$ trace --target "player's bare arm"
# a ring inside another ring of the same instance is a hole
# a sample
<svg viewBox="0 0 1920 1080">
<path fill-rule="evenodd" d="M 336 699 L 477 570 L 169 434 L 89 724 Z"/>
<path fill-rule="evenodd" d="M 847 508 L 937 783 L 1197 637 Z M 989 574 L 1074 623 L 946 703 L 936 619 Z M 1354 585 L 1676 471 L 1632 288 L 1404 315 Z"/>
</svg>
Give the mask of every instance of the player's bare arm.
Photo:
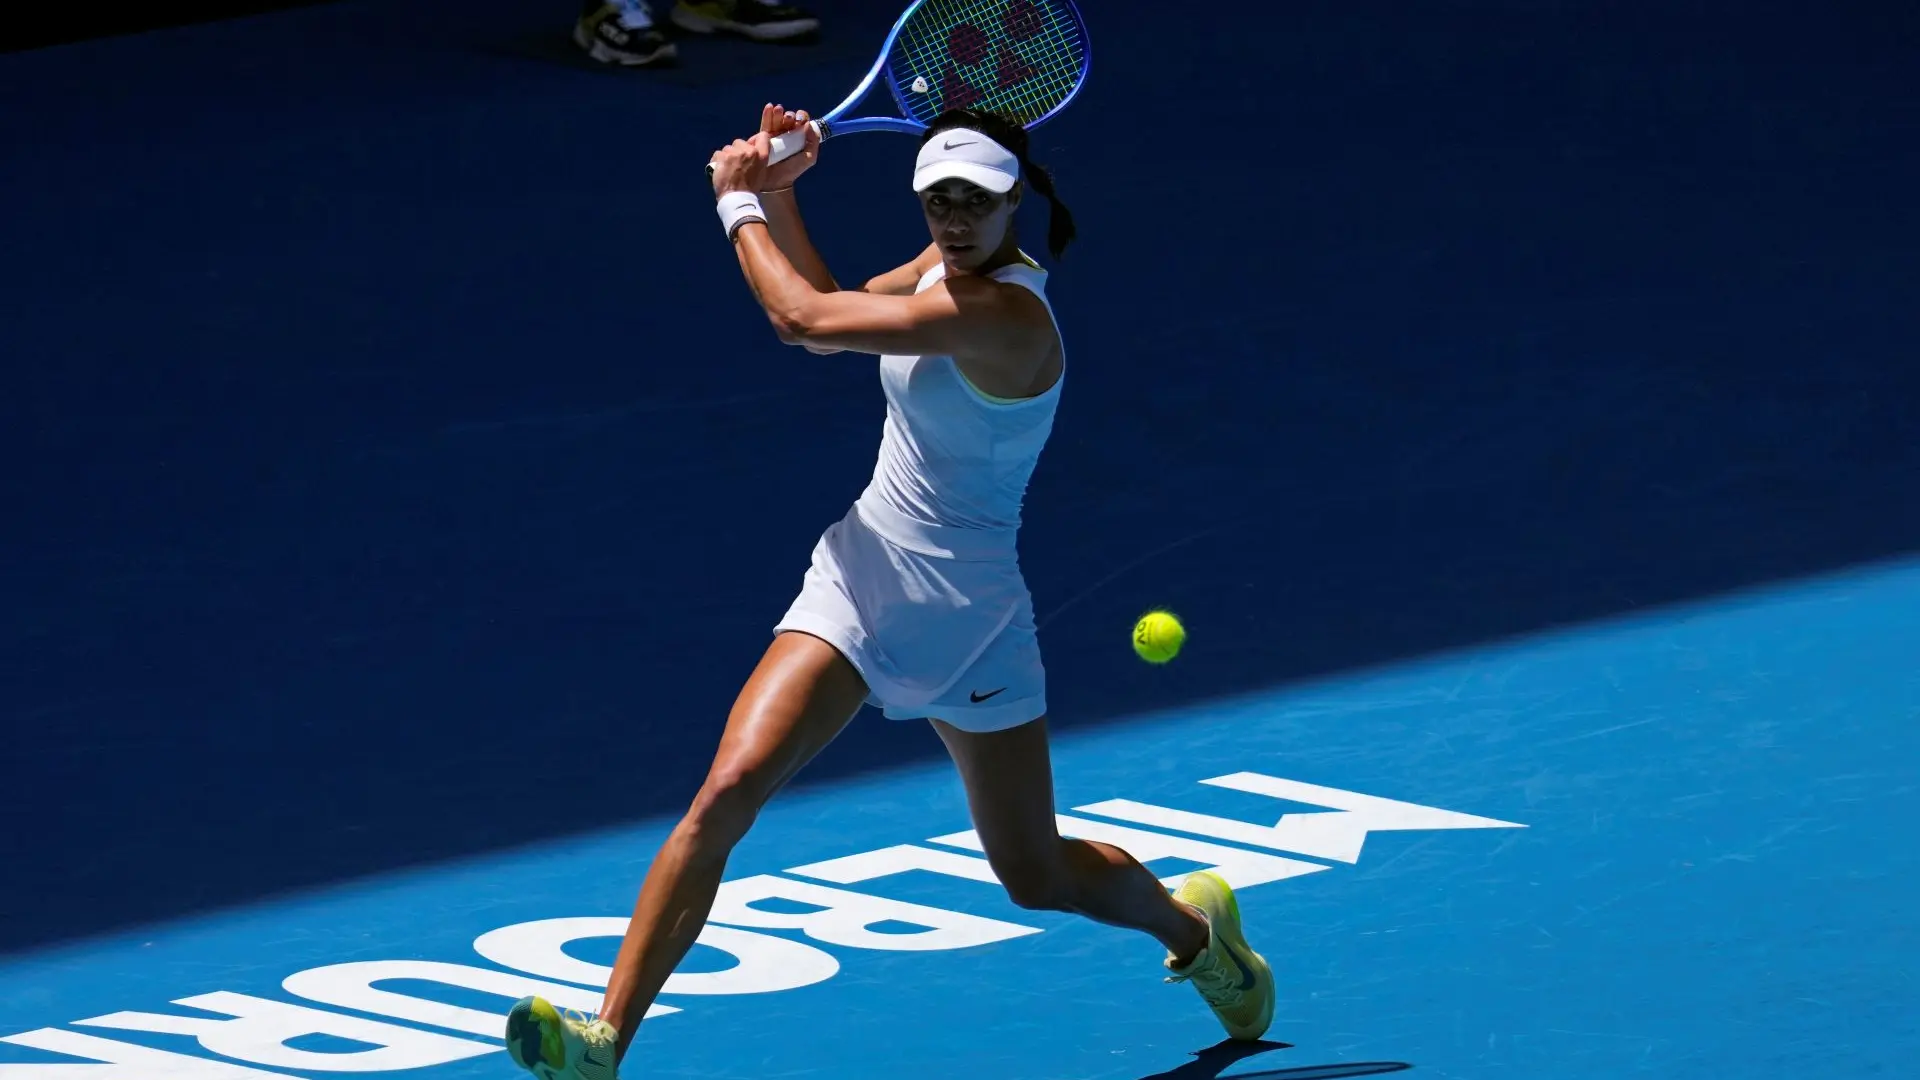
<svg viewBox="0 0 1920 1080">
<path fill-rule="evenodd" d="M 922 278 L 941 260 L 938 245 L 930 244 L 914 260 L 870 278 L 858 291 L 874 295 L 893 296 L 909 296 L 913 294 Z M 787 344 L 802 345 L 817 355 L 829 355 L 847 350 L 843 347 L 805 340 L 769 312 L 769 317 L 781 341 Z"/>
<path fill-rule="evenodd" d="M 769 164 L 761 182 L 760 198 L 766 217 L 766 225 L 775 243 L 801 275 L 816 289 L 827 292 L 837 291 L 840 287 L 809 237 L 794 194 L 795 183 L 818 159 L 819 137 L 809 124 L 810 116 L 803 110 L 788 110 L 778 104 L 763 105 L 759 131 L 770 137 L 800 130 L 805 138 L 804 149 L 779 162 Z"/>
<path fill-rule="evenodd" d="M 985 392 L 1024 395 L 1055 346 L 1051 320 L 1044 306 L 1028 290 L 971 274 L 948 278 L 923 291 L 900 294 L 842 290 L 822 291 L 796 268 L 774 238 L 766 222 L 755 219 L 741 224 L 734 232 L 737 257 L 750 288 L 782 339 L 822 352 L 846 350 L 878 355 L 950 355 Z M 715 156 L 714 185 L 718 193 L 759 191 L 767 173 L 771 134 L 764 130 L 750 139 L 738 140 Z M 893 272 L 897 279 L 923 260 L 940 258 L 938 244 L 933 244 L 914 262 Z"/>
<path fill-rule="evenodd" d="M 911 295 L 916 289 L 922 277 L 940 262 L 940 252 L 937 244 L 930 244 L 912 260 L 894 269 L 872 277 L 865 284 L 862 291 L 874 294 L 900 296 Z"/>
<path fill-rule="evenodd" d="M 737 250 L 743 270 L 756 297 L 782 332 L 805 344 L 879 355 L 950 355 L 965 365 L 1007 369 L 1008 374 L 1029 369 L 1044 359 L 1051 346 L 1051 324 L 1044 306 L 1027 290 L 985 278 L 965 276 L 941 280 L 922 292 L 898 295 L 846 291 L 823 293 L 812 288 L 784 259 L 759 223 L 749 223 L 737 233 Z"/>
</svg>

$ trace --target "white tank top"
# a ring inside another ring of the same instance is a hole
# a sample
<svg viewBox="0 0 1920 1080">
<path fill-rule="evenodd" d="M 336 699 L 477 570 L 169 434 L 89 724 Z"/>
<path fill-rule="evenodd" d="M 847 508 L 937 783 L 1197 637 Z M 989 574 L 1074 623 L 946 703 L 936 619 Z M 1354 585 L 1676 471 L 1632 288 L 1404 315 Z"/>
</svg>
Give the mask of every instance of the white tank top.
<svg viewBox="0 0 1920 1080">
<path fill-rule="evenodd" d="M 950 356 L 882 355 L 878 367 L 888 407 L 874 475 L 855 507 L 868 526 L 897 545 L 928 554 L 967 559 L 1012 558 L 1027 485 L 1051 430 L 1066 370 L 1046 391 L 1034 397 L 1008 400 L 990 397 L 973 386 Z M 993 279 L 1027 288 L 1054 314 L 1044 290 L 1047 272 L 1023 256 L 1023 260 L 989 273 Z M 922 292 L 946 275 L 943 263 L 924 274 L 915 291 Z"/>
</svg>

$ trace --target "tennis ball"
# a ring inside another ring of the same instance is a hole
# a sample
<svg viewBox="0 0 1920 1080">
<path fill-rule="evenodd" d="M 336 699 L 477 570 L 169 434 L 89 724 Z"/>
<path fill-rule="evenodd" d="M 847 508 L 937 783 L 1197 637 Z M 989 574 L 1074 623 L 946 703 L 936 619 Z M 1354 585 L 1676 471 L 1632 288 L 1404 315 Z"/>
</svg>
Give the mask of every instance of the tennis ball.
<svg viewBox="0 0 1920 1080">
<path fill-rule="evenodd" d="M 1156 610 L 1143 615 L 1136 624 L 1133 633 L 1133 647 L 1137 654 L 1149 663 L 1164 664 L 1175 658 L 1184 644 L 1186 633 L 1180 621 L 1170 612 Z"/>
</svg>

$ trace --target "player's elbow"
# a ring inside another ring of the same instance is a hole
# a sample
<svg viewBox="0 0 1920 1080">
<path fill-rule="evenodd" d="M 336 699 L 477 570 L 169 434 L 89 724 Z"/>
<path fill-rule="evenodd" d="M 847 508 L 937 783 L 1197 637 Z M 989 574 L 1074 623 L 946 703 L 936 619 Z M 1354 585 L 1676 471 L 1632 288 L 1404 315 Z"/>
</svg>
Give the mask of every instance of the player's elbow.
<svg viewBox="0 0 1920 1080">
<path fill-rule="evenodd" d="M 778 338 L 782 343 L 790 345 L 800 345 L 805 343 L 803 339 L 790 324 L 773 312 L 768 312 L 768 318 Z"/>
<path fill-rule="evenodd" d="M 807 332 L 799 324 L 776 318 L 774 322 L 776 333 L 781 341 L 786 344 L 799 346 L 816 355 L 830 355 L 844 351 L 842 347 L 824 344 L 809 337 Z"/>
<path fill-rule="evenodd" d="M 809 298 L 770 309 L 768 313 L 777 333 L 783 341 L 794 344 L 805 344 L 820 333 L 825 321 L 820 305 Z"/>
</svg>

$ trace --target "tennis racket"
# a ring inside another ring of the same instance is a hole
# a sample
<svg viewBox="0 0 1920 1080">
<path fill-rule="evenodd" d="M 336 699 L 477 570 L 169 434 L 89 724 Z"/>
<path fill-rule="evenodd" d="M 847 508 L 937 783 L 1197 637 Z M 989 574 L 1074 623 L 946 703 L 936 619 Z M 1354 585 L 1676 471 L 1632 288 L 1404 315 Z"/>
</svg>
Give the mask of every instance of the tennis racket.
<svg viewBox="0 0 1920 1080">
<path fill-rule="evenodd" d="M 848 96 L 828 113 L 809 122 L 822 139 L 864 131 L 921 134 L 938 115 L 949 108 L 975 108 L 998 113 L 1030 129 L 1055 116 L 1080 92 L 1091 65 L 1085 22 L 1072 0 L 915 0 L 897 20 L 869 71 Z M 883 76 L 901 114 L 848 117 Z M 804 131 L 797 130 L 773 137 L 769 162 L 777 162 L 805 149 Z"/>
</svg>

